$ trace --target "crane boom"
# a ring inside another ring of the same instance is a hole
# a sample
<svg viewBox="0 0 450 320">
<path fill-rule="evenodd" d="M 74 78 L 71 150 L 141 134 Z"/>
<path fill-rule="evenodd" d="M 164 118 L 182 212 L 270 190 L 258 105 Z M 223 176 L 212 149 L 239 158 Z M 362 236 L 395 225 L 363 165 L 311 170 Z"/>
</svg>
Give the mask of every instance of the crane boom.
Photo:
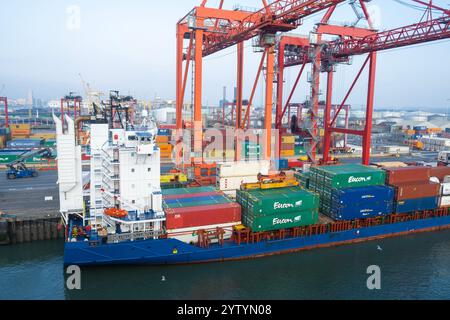
<svg viewBox="0 0 450 320">
<path fill-rule="evenodd" d="M 333 41 L 325 44 L 322 55 L 322 60 L 326 61 L 374 52 L 424 43 L 446 39 L 450 38 L 450 17 L 446 16 L 427 21 L 373 34 L 360 39 L 348 39 Z M 286 56 L 285 65 L 287 67 L 304 64 L 312 61 L 308 57 L 309 47 L 304 46 L 298 55 L 292 56 L 293 55 Z"/>
<path fill-rule="evenodd" d="M 204 41 L 203 56 L 207 56 L 259 35 L 264 32 L 273 33 L 281 31 L 285 32 L 296 29 L 301 23 L 301 19 L 346 1 L 347 0 L 278 0 L 269 4 L 263 8 L 253 13 L 249 13 L 241 19 L 231 20 L 233 21 L 223 19 L 224 23 L 217 23 L 217 17 L 213 18 L 216 22 L 213 29 L 209 32 L 205 33 Z M 208 20 L 208 16 L 197 16 L 203 20 Z"/>
</svg>

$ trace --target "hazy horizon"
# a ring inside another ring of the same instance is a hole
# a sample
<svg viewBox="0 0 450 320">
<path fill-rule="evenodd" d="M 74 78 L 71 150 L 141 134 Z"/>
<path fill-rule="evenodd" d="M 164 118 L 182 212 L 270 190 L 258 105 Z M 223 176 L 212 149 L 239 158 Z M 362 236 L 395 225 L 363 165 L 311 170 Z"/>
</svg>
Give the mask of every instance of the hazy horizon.
<svg viewBox="0 0 450 320">
<path fill-rule="evenodd" d="M 4 46 L 0 53 L 0 91 L 4 87 L 0 94 L 12 99 L 27 98 L 29 90 L 33 90 L 35 97 L 47 100 L 61 97 L 72 91 L 84 95 L 79 73 L 94 88 L 107 93 L 111 88 L 144 100 L 150 100 L 156 96 L 166 99 L 175 99 L 175 26 L 177 21 L 201 1 L 184 1 L 168 0 L 163 3 L 141 0 L 83 0 L 75 1 L 61 0 L 56 2 L 49 0 L 17 0 L 0 2 L 0 9 L 3 14 L 0 24 Z M 449 56 L 450 42 L 445 40 L 428 44 L 380 52 L 378 58 L 375 105 L 377 109 L 447 109 L 450 105 Z M 217 105 L 222 97 L 222 86 L 228 86 L 228 99 L 231 100 L 236 76 L 235 47 L 205 58 L 203 100 L 205 105 Z M 375 14 L 380 29 L 388 29 L 418 22 L 422 13 L 391 0 L 373 0 L 368 5 Z M 355 57 L 352 66 L 339 66 L 335 78 L 334 103 L 340 103 L 365 57 Z M 250 41 L 245 44 L 245 98 L 249 96 L 261 55 L 253 52 Z M 348 102 L 357 109 L 365 105 L 366 77 L 362 76 Z M 342 5 L 331 20 L 340 22 L 352 20 L 353 16 L 350 6 Z M 295 101 L 303 102 L 309 94 L 309 86 L 305 80 L 305 75 L 294 97 Z M 304 25 L 294 33 L 307 34 L 320 19 L 320 14 L 304 20 Z M 292 68 L 286 72 L 286 92 L 294 82 L 298 69 Z M 255 99 L 256 106 L 263 102 L 263 86 L 259 85 Z M 260 0 L 239 1 L 244 6 L 261 7 Z M 435 4 L 448 7 L 446 0 L 435 0 Z M 189 86 L 186 93 L 186 102 L 190 101 L 190 91 Z M 218 0 L 210 1 L 208 5 L 217 7 Z M 236 3 L 225 1 L 228 9 Z M 326 89 L 322 80 L 322 93 Z"/>
</svg>

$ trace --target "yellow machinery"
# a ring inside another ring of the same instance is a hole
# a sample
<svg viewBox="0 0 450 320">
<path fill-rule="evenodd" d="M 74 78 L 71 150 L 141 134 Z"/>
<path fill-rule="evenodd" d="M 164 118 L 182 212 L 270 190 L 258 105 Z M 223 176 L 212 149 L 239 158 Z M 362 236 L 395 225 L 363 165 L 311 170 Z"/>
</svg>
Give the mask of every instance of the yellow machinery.
<svg viewBox="0 0 450 320">
<path fill-rule="evenodd" d="M 299 182 L 294 179 L 288 179 L 285 172 L 280 172 L 279 174 L 271 175 L 267 175 L 267 176 L 259 174 L 257 183 L 252 183 L 242 184 L 241 187 L 242 190 L 252 190 L 261 189 L 265 190 L 270 189 L 277 189 L 282 188 L 299 186 Z"/>
</svg>

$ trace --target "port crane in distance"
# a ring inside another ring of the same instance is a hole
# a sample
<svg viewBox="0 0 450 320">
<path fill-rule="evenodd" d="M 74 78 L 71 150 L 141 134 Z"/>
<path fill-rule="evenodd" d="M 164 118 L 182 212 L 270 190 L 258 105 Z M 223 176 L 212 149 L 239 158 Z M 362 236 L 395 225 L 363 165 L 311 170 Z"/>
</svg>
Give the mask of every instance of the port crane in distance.
<svg viewBox="0 0 450 320">
<path fill-rule="evenodd" d="M 46 149 L 35 150 L 27 152 L 23 154 L 16 160 L 11 162 L 6 165 L 7 167 L 6 176 L 8 180 L 12 180 L 24 178 L 34 178 L 39 176 L 38 171 L 33 168 L 28 168 L 25 163 L 26 160 L 33 157 L 38 156 L 49 159 L 54 159 L 52 152 L 49 148 L 44 148 Z"/>
</svg>

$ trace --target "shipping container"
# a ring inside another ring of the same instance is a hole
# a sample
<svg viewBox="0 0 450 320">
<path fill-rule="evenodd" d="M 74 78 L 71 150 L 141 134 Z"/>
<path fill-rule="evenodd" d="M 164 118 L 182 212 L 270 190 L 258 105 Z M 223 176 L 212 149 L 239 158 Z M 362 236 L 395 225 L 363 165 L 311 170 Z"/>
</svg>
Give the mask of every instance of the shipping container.
<svg viewBox="0 0 450 320">
<path fill-rule="evenodd" d="M 292 136 L 294 135 L 290 136 L 283 136 L 282 139 L 282 144 L 295 144 L 296 140 L 296 136 Z"/>
<path fill-rule="evenodd" d="M 166 229 L 170 230 L 175 229 L 189 228 L 202 226 L 222 224 L 237 222 L 241 222 L 241 207 L 236 203 L 227 203 L 225 204 L 195 207 L 169 208 L 165 209 L 166 217 Z"/>
<path fill-rule="evenodd" d="M 246 198 L 246 202 L 240 204 L 246 207 L 247 213 L 257 216 L 261 216 L 272 215 L 280 213 L 288 213 L 301 211 L 318 209 L 319 205 L 319 197 L 315 194 L 298 187 L 294 187 L 290 188 L 286 188 L 265 190 L 256 190 L 248 191 L 246 195 L 243 193 Z"/>
<path fill-rule="evenodd" d="M 448 183 L 442 183 L 441 186 L 441 195 L 444 196 L 450 196 L 450 183 L 446 182 Z"/>
<path fill-rule="evenodd" d="M 257 183 L 258 181 L 257 175 L 252 175 L 254 176 L 231 177 L 224 178 L 220 178 L 216 179 L 216 185 L 219 190 L 224 191 L 230 191 L 240 189 L 242 184 L 249 183 Z"/>
<path fill-rule="evenodd" d="M 274 231 L 278 230 L 305 226 L 317 224 L 319 220 L 318 209 L 314 210 L 310 210 L 281 214 L 283 213 L 278 213 L 274 215 L 266 216 L 255 216 L 247 215 L 247 219 L 244 224 L 252 229 L 253 232 L 259 232 Z"/>
<path fill-rule="evenodd" d="M 171 134 L 171 130 L 169 129 L 160 129 L 162 128 L 158 129 L 158 136 L 170 136 Z"/>
<path fill-rule="evenodd" d="M 169 136 L 157 136 L 156 138 L 156 142 L 157 144 L 161 144 L 165 143 L 165 144 L 169 143 Z"/>
<path fill-rule="evenodd" d="M 186 188 L 170 190 L 165 190 L 162 192 L 163 198 L 170 197 L 172 196 L 175 197 L 179 195 L 182 196 L 187 195 L 191 195 L 195 196 L 196 194 L 205 193 L 217 192 L 217 191 L 214 187 L 210 186 L 206 186 L 204 187 L 200 187 Z"/>
<path fill-rule="evenodd" d="M 315 167 L 311 168 L 311 179 L 325 188 L 335 188 L 339 189 L 344 188 L 369 186 L 380 185 L 384 185 L 386 176 L 385 172 L 379 169 L 361 165 L 344 165 L 338 166 Z"/>
<path fill-rule="evenodd" d="M 279 170 L 285 170 L 289 169 L 289 164 L 288 159 L 278 159 L 276 162 L 276 166 L 278 169 Z"/>
<path fill-rule="evenodd" d="M 224 240 L 229 240 L 232 236 L 234 227 L 241 224 L 241 222 L 235 222 L 231 223 L 203 226 L 199 226 L 188 228 L 179 229 L 171 230 L 167 230 L 167 237 L 172 239 L 176 239 L 185 243 L 197 243 L 198 239 L 198 232 L 199 228 L 207 232 L 212 231 L 212 232 L 217 230 L 217 228 L 221 228 L 225 232 L 223 236 Z M 214 239 L 210 242 L 213 243 L 218 242 L 218 239 Z"/>
<path fill-rule="evenodd" d="M 345 207 L 333 206 L 331 207 L 329 216 L 335 220 L 342 221 L 349 221 L 357 219 L 361 219 L 372 218 L 392 214 L 394 210 L 394 200 L 389 202 L 383 202 L 363 203 L 352 205 Z"/>
<path fill-rule="evenodd" d="M 295 156 L 295 150 L 282 150 L 281 153 L 280 153 L 282 157 L 291 157 Z"/>
<path fill-rule="evenodd" d="M 386 182 L 390 185 L 404 184 L 406 183 L 422 181 L 429 181 L 430 175 L 430 167 L 405 167 L 403 168 L 386 168 L 387 178 Z"/>
<path fill-rule="evenodd" d="M 411 199 L 424 198 L 436 197 L 440 195 L 440 184 L 428 181 L 428 182 L 413 183 L 401 184 L 396 184 L 396 200 L 398 201 Z"/>
<path fill-rule="evenodd" d="M 440 200 L 439 207 L 442 208 L 450 208 L 450 196 L 444 196 L 440 198 Z"/>
<path fill-rule="evenodd" d="M 44 139 L 13 139 L 15 140 L 8 141 L 7 144 L 7 148 L 21 149 L 26 148 L 31 148 L 29 149 L 42 147 L 44 145 L 45 141 Z"/>
<path fill-rule="evenodd" d="M 235 163 L 222 163 L 217 165 L 217 176 L 223 178 L 232 177 L 256 176 L 260 173 L 266 176 L 269 172 L 270 166 L 270 161 L 262 160 L 258 161 L 242 161 Z"/>
<path fill-rule="evenodd" d="M 430 176 L 438 178 L 443 183 L 446 176 L 450 176 L 450 167 L 441 166 L 439 167 L 434 167 L 430 168 Z"/>
<path fill-rule="evenodd" d="M 394 201 L 395 191 L 394 187 L 384 186 L 370 186 L 368 187 L 353 188 L 339 189 L 334 189 L 332 193 L 332 202 L 338 206 L 350 207 L 353 205 L 360 205 L 362 204 L 367 205 L 371 203 L 385 202 L 389 203 Z"/>
<path fill-rule="evenodd" d="M 203 206 L 209 206 L 218 204 L 222 204 L 231 203 L 231 200 L 222 194 L 216 194 L 212 195 L 205 195 L 201 196 L 197 195 L 196 197 L 183 197 L 172 199 L 164 198 L 163 203 L 164 208 L 183 208 Z"/>
<path fill-rule="evenodd" d="M 395 213 L 399 214 L 404 213 L 410 213 L 418 211 L 433 210 L 437 209 L 439 205 L 439 202 L 440 198 L 438 197 L 432 197 L 430 198 L 424 198 L 412 199 L 400 201 L 398 201 L 395 209 Z"/>
</svg>

